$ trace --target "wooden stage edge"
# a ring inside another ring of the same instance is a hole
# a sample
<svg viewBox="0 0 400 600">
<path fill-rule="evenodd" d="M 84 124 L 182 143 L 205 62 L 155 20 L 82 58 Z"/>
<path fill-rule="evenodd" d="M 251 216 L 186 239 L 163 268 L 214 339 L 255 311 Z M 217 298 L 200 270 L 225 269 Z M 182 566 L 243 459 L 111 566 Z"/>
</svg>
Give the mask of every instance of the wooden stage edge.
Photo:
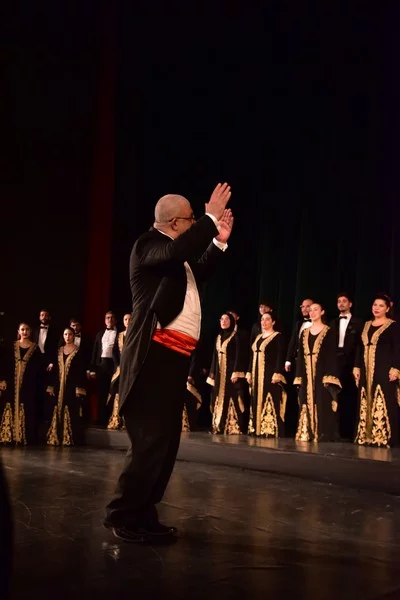
<svg viewBox="0 0 400 600">
<path fill-rule="evenodd" d="M 390 449 L 362 447 L 349 443 L 321 443 L 317 444 L 301 442 L 296 442 L 292 439 L 283 438 L 278 440 L 254 438 L 246 436 L 213 436 L 206 432 L 183 433 L 177 460 L 195 463 L 210 464 L 286 476 L 298 477 L 306 479 L 400 496 L 400 448 Z M 124 431 L 112 431 L 92 427 L 86 431 L 86 444 L 92 447 L 126 450 L 128 446 L 128 437 Z"/>
</svg>

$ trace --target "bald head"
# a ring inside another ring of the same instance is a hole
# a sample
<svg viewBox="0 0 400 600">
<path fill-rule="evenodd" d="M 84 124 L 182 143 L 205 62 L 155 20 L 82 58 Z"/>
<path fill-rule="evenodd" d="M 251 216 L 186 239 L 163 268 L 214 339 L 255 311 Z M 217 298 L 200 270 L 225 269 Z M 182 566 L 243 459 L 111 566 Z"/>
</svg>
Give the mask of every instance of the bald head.
<svg viewBox="0 0 400 600">
<path fill-rule="evenodd" d="M 189 202 L 184 196 L 173 194 L 167 194 L 159 199 L 155 207 L 155 222 L 161 224 L 165 224 L 175 217 L 178 217 L 191 211 L 191 207 Z"/>
</svg>

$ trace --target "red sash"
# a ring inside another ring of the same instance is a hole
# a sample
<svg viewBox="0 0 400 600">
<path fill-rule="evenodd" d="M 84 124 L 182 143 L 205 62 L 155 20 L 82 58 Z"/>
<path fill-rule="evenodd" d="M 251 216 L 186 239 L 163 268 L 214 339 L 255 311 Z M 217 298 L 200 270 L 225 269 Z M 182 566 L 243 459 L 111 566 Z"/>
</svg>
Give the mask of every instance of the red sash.
<svg viewBox="0 0 400 600">
<path fill-rule="evenodd" d="M 177 331 L 166 329 L 156 329 L 151 339 L 172 350 L 183 354 L 187 356 L 190 356 L 194 350 L 197 344 L 197 340 L 183 333 Z"/>
</svg>

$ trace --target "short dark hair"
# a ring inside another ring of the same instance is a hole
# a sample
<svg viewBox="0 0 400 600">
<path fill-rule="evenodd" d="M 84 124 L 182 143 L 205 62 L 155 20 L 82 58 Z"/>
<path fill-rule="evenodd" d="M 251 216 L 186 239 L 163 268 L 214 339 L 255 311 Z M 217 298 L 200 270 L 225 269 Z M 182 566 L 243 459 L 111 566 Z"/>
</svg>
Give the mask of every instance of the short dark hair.
<svg viewBox="0 0 400 600">
<path fill-rule="evenodd" d="M 346 297 L 349 302 L 353 302 L 353 300 L 351 296 L 348 292 L 344 291 L 337 293 L 336 299 L 338 300 L 341 297 Z"/>
<path fill-rule="evenodd" d="M 79 319 L 75 317 L 70 317 L 69 320 L 69 324 L 74 323 L 76 323 L 81 324 L 81 323 L 80 319 Z"/>
</svg>

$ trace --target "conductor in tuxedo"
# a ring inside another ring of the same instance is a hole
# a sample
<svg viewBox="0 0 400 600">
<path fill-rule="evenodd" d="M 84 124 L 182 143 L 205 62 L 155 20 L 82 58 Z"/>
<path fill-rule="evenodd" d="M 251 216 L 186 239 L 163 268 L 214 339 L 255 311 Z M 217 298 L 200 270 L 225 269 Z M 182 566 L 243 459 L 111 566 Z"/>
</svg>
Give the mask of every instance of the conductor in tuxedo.
<svg viewBox="0 0 400 600">
<path fill-rule="evenodd" d="M 166 195 L 159 200 L 155 208 L 155 222 L 151 229 L 138 238 L 132 250 L 130 261 L 130 281 L 133 305 L 133 316 L 128 328 L 120 368 L 120 413 L 124 417 L 130 445 L 114 497 L 108 505 L 104 524 L 118 538 L 128 542 L 164 542 L 172 540 L 178 531 L 159 522 L 156 506 L 162 499 L 174 466 L 180 440 L 183 407 L 191 354 L 195 349 L 200 334 L 201 310 L 198 284 L 209 278 L 224 253 L 232 230 L 233 215 L 226 207 L 231 195 L 230 186 L 225 183 L 216 186 L 205 209 L 205 215 L 196 221 L 189 201 L 180 195 Z"/>
<path fill-rule="evenodd" d="M 338 367 L 338 376 L 342 385 L 342 389 L 338 398 L 339 404 L 339 419 L 340 435 L 342 439 L 353 440 L 355 435 L 355 430 L 357 406 L 357 389 L 353 375 L 353 370 L 355 362 L 356 351 L 361 341 L 361 335 L 364 323 L 361 319 L 353 316 L 351 312 L 352 306 L 352 302 L 349 293 L 338 293 L 337 300 L 337 307 L 339 311 L 338 317 L 331 322 L 330 326 L 335 331 L 337 347 Z"/>
</svg>

